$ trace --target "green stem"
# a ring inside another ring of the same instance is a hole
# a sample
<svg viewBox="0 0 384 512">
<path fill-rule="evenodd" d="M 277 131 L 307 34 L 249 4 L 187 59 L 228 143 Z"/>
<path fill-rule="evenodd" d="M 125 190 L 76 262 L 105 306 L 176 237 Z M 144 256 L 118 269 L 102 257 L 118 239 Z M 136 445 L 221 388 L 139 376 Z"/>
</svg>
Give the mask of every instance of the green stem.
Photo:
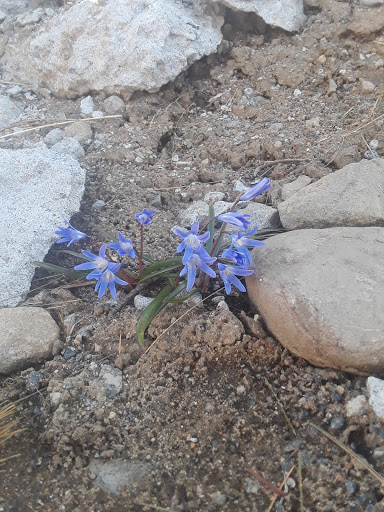
<svg viewBox="0 0 384 512">
<path fill-rule="evenodd" d="M 143 257 L 143 226 L 144 225 L 140 224 L 140 245 L 139 264 L 139 274 L 138 276 L 140 280 L 140 278 L 142 273 Z"/>
</svg>

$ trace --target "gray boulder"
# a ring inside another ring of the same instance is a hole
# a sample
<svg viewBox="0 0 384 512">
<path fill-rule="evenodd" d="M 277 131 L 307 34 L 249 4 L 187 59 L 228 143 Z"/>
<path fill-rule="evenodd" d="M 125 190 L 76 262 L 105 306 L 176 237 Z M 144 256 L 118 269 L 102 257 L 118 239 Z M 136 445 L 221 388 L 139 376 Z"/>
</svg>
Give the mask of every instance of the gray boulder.
<svg viewBox="0 0 384 512">
<path fill-rule="evenodd" d="M 304 14 L 303 0 L 271 0 L 267 1 L 263 0 L 214 0 L 232 9 L 248 12 L 254 12 L 262 18 L 268 24 L 282 28 L 288 31 L 298 31 L 306 21 L 306 17 Z"/>
<path fill-rule="evenodd" d="M 28 291 L 35 269 L 34 261 L 42 261 L 54 241 L 56 227 L 63 224 L 63 217 L 70 218 L 79 208 L 84 189 L 85 172 L 73 157 L 50 150 L 44 145 L 38 148 L 17 150 L 0 150 L 0 266 L 2 270 L 2 285 L 0 289 L 0 306 L 16 306 Z"/>
<path fill-rule="evenodd" d="M 337 226 L 384 226 L 384 159 L 377 158 L 372 160 L 363 160 L 358 163 L 350 164 L 328 175 L 298 191 L 278 206 L 281 221 L 284 227 L 289 230 L 300 228 L 323 228 Z"/>
<path fill-rule="evenodd" d="M 357 228 L 341 228 L 318 230 L 300 230 L 281 234 L 266 240 L 266 246 L 253 251 L 253 266 L 255 273 L 247 278 L 247 289 L 250 298 L 261 314 L 272 334 L 288 349 L 318 366 L 329 367 L 363 375 L 384 375 L 384 228 L 377 227 Z"/>
<path fill-rule="evenodd" d="M 30 307 L 22 307 L 18 308 L 4 308 L 0 310 L 0 374 L 9 374 L 16 370 L 29 367 L 33 364 L 43 362 L 46 358 L 51 357 L 55 342 L 59 339 L 60 331 L 58 326 L 46 310 L 40 308 Z"/>
<path fill-rule="evenodd" d="M 35 32 L 22 42 L 15 41 L 9 43 L 4 55 L 5 79 L 22 79 L 36 87 L 41 84 L 59 97 L 71 98 L 86 95 L 90 92 L 103 91 L 107 94 L 122 94 L 126 97 L 137 90 L 157 91 L 161 86 L 174 79 L 195 61 L 214 52 L 223 38 L 220 29 L 224 19 L 206 6 L 205 13 L 199 3 L 176 3 L 170 0 L 160 0 L 153 2 L 142 0 L 115 0 L 108 2 L 80 2 L 39 24 Z"/>
</svg>

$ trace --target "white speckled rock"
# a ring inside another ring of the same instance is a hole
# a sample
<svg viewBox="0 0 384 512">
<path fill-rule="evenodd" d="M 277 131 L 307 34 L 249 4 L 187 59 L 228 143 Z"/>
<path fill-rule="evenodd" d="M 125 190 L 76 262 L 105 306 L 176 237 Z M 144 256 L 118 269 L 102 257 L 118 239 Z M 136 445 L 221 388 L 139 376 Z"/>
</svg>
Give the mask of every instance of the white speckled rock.
<svg viewBox="0 0 384 512">
<path fill-rule="evenodd" d="M 48 312 L 41 308 L 27 307 L 21 307 L 19 308 L 4 308 L 0 310 L 0 374 L 8 374 L 16 370 L 26 368 L 36 363 L 39 363 L 52 356 L 54 342 L 59 339 L 60 332 L 59 328 Z"/>
<path fill-rule="evenodd" d="M 300 230 L 283 233 L 268 239 L 265 246 L 252 251 L 254 274 L 246 279 L 248 293 L 272 333 L 286 348 L 315 365 L 339 369 L 353 373 L 367 375 L 384 375 L 384 227 L 350 228 L 339 227 L 319 230 Z"/>
<path fill-rule="evenodd" d="M 373 409 L 377 417 L 384 421 L 384 380 L 379 379 L 371 376 L 367 380 L 367 387 L 369 394 L 369 402 Z"/>
<path fill-rule="evenodd" d="M 85 172 L 74 158 L 68 155 L 55 152 L 43 145 L 33 149 L 11 150 L 0 150 L 0 263 L 2 282 L 0 289 L 0 306 L 16 306 L 28 291 L 35 269 L 34 261 L 42 261 L 54 241 L 56 227 L 63 224 L 63 217 L 70 218 L 79 208 L 84 189 Z"/>
<path fill-rule="evenodd" d="M 0 130 L 2 130 L 17 120 L 21 113 L 21 110 L 6 96 L 0 96 Z"/>
<path fill-rule="evenodd" d="M 195 61 L 214 52 L 222 39 L 220 27 L 225 19 L 206 6 L 205 12 L 198 2 L 190 4 L 168 0 L 160 0 L 149 2 L 145 0 L 115 0 L 100 2 L 81 1 L 45 20 L 36 27 L 36 31 L 24 41 L 12 40 L 7 46 L 4 56 L 4 68 L 7 80 L 22 79 L 36 87 L 42 84 L 57 96 L 71 98 L 86 95 L 91 91 L 102 91 L 108 94 L 123 94 L 127 97 L 136 90 L 156 91 L 163 85 L 172 80 Z"/>
</svg>

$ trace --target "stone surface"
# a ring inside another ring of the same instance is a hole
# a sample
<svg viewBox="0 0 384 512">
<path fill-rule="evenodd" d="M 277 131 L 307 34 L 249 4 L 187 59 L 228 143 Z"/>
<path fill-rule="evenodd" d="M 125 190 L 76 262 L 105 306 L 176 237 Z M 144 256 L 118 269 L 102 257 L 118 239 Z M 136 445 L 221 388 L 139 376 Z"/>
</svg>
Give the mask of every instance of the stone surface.
<svg viewBox="0 0 384 512">
<path fill-rule="evenodd" d="M 33 149 L 11 150 L 0 150 L 0 263 L 2 271 L 2 285 L 0 291 L 0 305 L 16 306 L 29 289 L 35 268 L 33 261 L 42 261 L 54 240 L 56 227 L 63 224 L 63 216 L 69 219 L 79 208 L 84 189 L 85 173 L 76 160 L 66 154 L 61 154 L 48 149 L 43 145 Z"/>
<path fill-rule="evenodd" d="M 278 212 L 276 209 L 264 204 L 253 202 L 249 202 L 245 208 L 237 210 L 240 214 L 248 214 L 252 216 L 247 219 L 250 221 L 250 229 L 257 225 L 259 229 L 271 228 L 272 229 L 281 226 L 280 223 Z M 228 224 L 226 230 L 227 232 L 232 233 L 236 233 L 239 229 L 238 227 Z"/>
<path fill-rule="evenodd" d="M 4 56 L 4 67 L 7 71 L 5 79 L 23 81 L 37 87 L 42 84 L 57 96 L 73 98 L 86 95 L 90 92 L 103 91 L 107 94 L 123 94 L 128 97 L 136 90 L 156 91 L 163 85 L 172 80 L 195 61 L 214 52 L 223 38 L 220 29 L 224 18 L 205 5 L 205 10 L 197 3 L 176 3 L 170 0 L 162 0 L 151 2 L 144 0 L 115 0 L 111 2 L 79 2 L 40 23 L 33 34 L 21 43 L 8 44 Z"/>
<path fill-rule="evenodd" d="M 300 228 L 321 228 L 337 226 L 373 226 L 384 225 L 384 159 L 378 158 L 370 161 L 364 160 L 358 163 L 350 164 L 342 169 L 336 171 L 305 187 L 282 203 L 278 207 L 281 221 L 284 227 L 289 230 Z"/>
<path fill-rule="evenodd" d="M 369 402 L 373 409 L 375 414 L 382 420 L 384 421 L 384 381 L 380 379 L 371 376 L 367 380 L 367 387 L 369 394 Z"/>
<path fill-rule="evenodd" d="M 85 151 L 80 143 L 75 138 L 71 137 L 65 137 L 62 141 L 58 142 L 51 147 L 52 151 L 54 151 L 58 153 L 63 154 L 69 155 L 78 160 L 85 156 Z"/>
<path fill-rule="evenodd" d="M 118 459 L 111 461 L 105 461 L 98 459 L 92 459 L 87 469 L 96 477 L 94 485 L 105 491 L 109 491 L 113 494 L 117 495 L 125 488 L 140 485 L 147 486 L 147 479 L 152 467 L 148 464 L 134 461 Z"/>
<path fill-rule="evenodd" d="M 367 400 L 365 396 L 363 395 L 358 395 L 346 403 L 346 409 L 347 417 L 358 416 L 359 416 L 367 412 L 368 406 Z"/>
<path fill-rule="evenodd" d="M 58 326 L 46 310 L 41 308 L 27 307 L 21 307 L 19 308 L 4 308 L 0 310 L 0 374 L 9 374 L 13 371 L 26 368 L 36 363 L 40 363 L 52 355 L 53 344 L 59 339 L 60 331 Z"/>
<path fill-rule="evenodd" d="M 119 97 L 114 95 L 107 98 L 106 98 L 103 105 L 104 105 L 104 109 L 106 113 L 110 115 L 119 114 L 123 112 L 125 108 L 125 104 L 124 101 Z"/>
<path fill-rule="evenodd" d="M 200 200 L 192 203 L 189 207 L 180 213 L 179 217 L 179 221 L 180 225 L 189 228 L 196 220 L 200 222 L 203 220 L 208 219 L 209 209 L 209 205 L 204 201 Z M 214 211 L 215 215 L 229 211 L 229 210 L 233 203 L 222 201 L 217 201 L 214 205 Z"/>
<path fill-rule="evenodd" d="M 76 139 L 79 143 L 83 145 L 90 144 L 92 140 L 93 134 L 92 129 L 90 124 L 85 121 L 78 121 L 68 125 L 64 130 L 63 135 L 65 137 L 70 137 Z"/>
<path fill-rule="evenodd" d="M 306 20 L 303 10 L 303 0 L 270 0 L 267 2 L 264 0 L 215 0 L 232 9 L 248 12 L 254 12 L 258 15 L 263 18 L 266 23 L 275 26 L 282 28 L 288 31 L 295 31 L 299 30 Z"/>
<path fill-rule="evenodd" d="M 295 193 L 304 187 L 310 184 L 312 180 L 310 177 L 304 175 L 299 177 L 295 180 L 293 182 L 287 183 L 282 186 L 281 196 L 283 200 L 283 201 L 287 199 Z"/>
<path fill-rule="evenodd" d="M 254 274 L 246 279 L 248 293 L 272 333 L 281 343 L 295 354 L 306 359 L 315 365 L 333 368 L 364 375 L 384 375 L 384 317 L 382 313 L 384 306 L 384 228 L 376 227 L 361 228 L 336 228 L 317 230 L 301 230 L 280 234 L 268 239 L 265 246 L 252 251 Z"/>
<path fill-rule="evenodd" d="M 12 123 L 16 121 L 21 113 L 21 110 L 6 96 L 0 96 L 0 110 L 1 114 L 0 119 L 0 131 L 7 127 Z"/>
</svg>

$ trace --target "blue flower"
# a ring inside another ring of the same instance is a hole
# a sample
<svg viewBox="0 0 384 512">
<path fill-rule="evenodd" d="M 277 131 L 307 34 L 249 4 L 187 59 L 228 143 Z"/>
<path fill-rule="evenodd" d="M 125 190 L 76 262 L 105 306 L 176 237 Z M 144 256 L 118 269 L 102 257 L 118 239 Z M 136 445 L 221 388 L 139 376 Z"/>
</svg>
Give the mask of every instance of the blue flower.
<svg viewBox="0 0 384 512">
<path fill-rule="evenodd" d="M 105 254 L 107 246 L 103 245 L 99 251 L 99 256 L 84 250 L 81 251 L 83 255 L 87 257 L 91 261 L 84 263 L 78 265 L 74 267 L 74 270 L 83 270 L 94 269 L 94 271 L 86 277 L 88 278 L 89 275 L 104 271 L 111 263 L 105 258 Z M 89 278 L 92 279 L 92 277 Z"/>
<path fill-rule="evenodd" d="M 63 243 L 68 242 L 67 247 L 71 245 L 74 242 L 76 242 L 83 238 L 85 238 L 87 235 L 75 229 L 69 222 L 69 221 L 64 218 L 64 220 L 68 227 L 58 227 L 57 231 L 54 233 L 62 238 L 55 243 Z"/>
<path fill-rule="evenodd" d="M 201 250 L 200 256 L 202 253 L 204 256 L 209 258 L 210 256 L 201 244 L 205 242 L 210 238 L 210 233 L 206 231 L 203 235 L 198 235 L 199 227 L 199 222 L 195 221 L 192 225 L 191 230 L 189 234 L 182 231 L 178 229 L 175 229 L 175 233 L 183 240 L 180 245 L 176 248 L 177 253 L 182 252 L 185 248 L 185 252 L 181 263 L 185 264 L 191 258 L 193 253 Z"/>
<path fill-rule="evenodd" d="M 241 253 L 245 258 L 248 265 L 252 264 L 252 260 L 251 255 L 246 246 L 256 247 L 260 247 L 265 245 L 265 243 L 258 240 L 250 239 L 246 237 L 254 234 L 258 229 L 257 225 L 253 229 L 246 233 L 242 233 L 241 231 L 238 231 L 237 235 L 231 235 L 232 244 L 235 248 L 237 252 Z"/>
<path fill-rule="evenodd" d="M 231 246 L 225 250 L 224 250 L 222 254 L 222 258 L 224 258 L 228 259 L 236 264 L 240 267 L 243 268 L 247 268 L 248 264 L 247 263 L 247 259 L 243 254 L 233 250 L 233 244 L 231 244 Z"/>
<path fill-rule="evenodd" d="M 229 294 L 231 290 L 231 284 L 238 288 L 242 292 L 246 292 L 246 289 L 239 279 L 235 276 L 245 276 L 250 275 L 255 271 L 249 270 L 231 265 L 225 265 L 220 263 L 218 264 L 219 272 L 220 276 L 224 283 L 226 293 Z"/>
<path fill-rule="evenodd" d="M 93 278 L 97 279 L 95 291 L 98 291 L 98 298 L 101 298 L 105 293 L 108 287 L 109 287 L 113 299 L 116 299 L 116 288 L 115 283 L 123 285 L 127 285 L 127 282 L 117 277 L 115 274 L 120 268 L 121 264 L 117 263 L 112 265 L 102 272 L 94 273 Z M 86 279 L 91 279 L 90 275 Z"/>
<path fill-rule="evenodd" d="M 260 195 L 264 192 L 271 187 L 270 181 L 268 178 L 264 177 L 261 181 L 252 187 L 248 190 L 240 197 L 240 201 L 248 201 L 253 199 Z"/>
<path fill-rule="evenodd" d="M 156 213 L 156 210 L 146 210 L 145 207 L 141 213 L 139 213 L 135 214 L 135 218 L 137 219 L 140 224 L 145 225 L 152 223 L 151 217 Z"/>
<path fill-rule="evenodd" d="M 195 280 L 196 278 L 197 268 L 201 269 L 205 273 L 212 277 L 216 277 L 216 273 L 207 265 L 212 264 L 218 259 L 215 257 L 205 256 L 206 251 L 201 249 L 196 253 L 192 254 L 190 258 L 186 262 L 184 267 L 180 273 L 180 277 L 181 276 L 188 272 L 187 279 L 187 284 L 186 291 L 190 291 L 194 285 Z"/>
<path fill-rule="evenodd" d="M 130 239 L 126 239 L 121 233 L 119 230 L 118 234 L 118 238 L 119 236 L 120 243 L 111 243 L 110 242 L 109 247 L 116 250 L 120 256 L 127 254 L 134 259 L 136 255 L 134 251 L 132 242 Z"/>
<path fill-rule="evenodd" d="M 250 221 L 245 217 L 251 217 L 251 215 L 249 214 L 243 214 L 236 212 L 231 212 L 223 214 L 222 214 L 218 216 L 218 220 L 229 224 L 237 226 L 243 229 L 248 229 L 250 225 Z"/>
</svg>

